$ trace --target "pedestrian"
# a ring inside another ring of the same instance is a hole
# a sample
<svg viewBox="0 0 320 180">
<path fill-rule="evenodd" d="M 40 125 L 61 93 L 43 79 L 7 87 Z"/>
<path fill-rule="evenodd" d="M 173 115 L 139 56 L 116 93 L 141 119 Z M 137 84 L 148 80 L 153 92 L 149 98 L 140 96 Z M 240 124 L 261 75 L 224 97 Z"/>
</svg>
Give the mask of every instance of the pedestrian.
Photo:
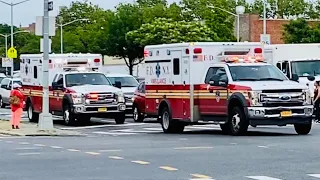
<svg viewBox="0 0 320 180">
<path fill-rule="evenodd" d="M 314 94 L 314 98 L 313 102 L 315 109 L 315 117 L 316 121 L 320 122 L 319 121 L 320 111 L 320 81 L 317 81 L 314 83 L 315 87 Z"/>
<path fill-rule="evenodd" d="M 20 127 L 21 115 L 22 117 L 23 110 L 24 94 L 23 96 L 22 92 L 18 89 L 22 87 L 19 84 L 15 83 L 13 85 L 13 89 L 11 90 L 10 99 L 11 108 L 12 114 L 11 121 L 12 129 L 19 129 Z"/>
</svg>

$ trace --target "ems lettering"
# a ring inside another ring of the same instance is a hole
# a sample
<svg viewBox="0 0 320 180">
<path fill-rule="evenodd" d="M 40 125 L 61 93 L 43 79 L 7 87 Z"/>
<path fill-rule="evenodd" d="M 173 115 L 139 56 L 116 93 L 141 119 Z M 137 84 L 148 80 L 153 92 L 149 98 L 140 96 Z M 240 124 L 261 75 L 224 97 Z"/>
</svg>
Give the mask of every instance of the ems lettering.
<svg viewBox="0 0 320 180">
<path fill-rule="evenodd" d="M 162 68 L 163 70 L 164 75 L 165 74 L 169 74 L 170 72 L 169 71 L 169 67 L 167 66 L 163 66 Z"/>
</svg>

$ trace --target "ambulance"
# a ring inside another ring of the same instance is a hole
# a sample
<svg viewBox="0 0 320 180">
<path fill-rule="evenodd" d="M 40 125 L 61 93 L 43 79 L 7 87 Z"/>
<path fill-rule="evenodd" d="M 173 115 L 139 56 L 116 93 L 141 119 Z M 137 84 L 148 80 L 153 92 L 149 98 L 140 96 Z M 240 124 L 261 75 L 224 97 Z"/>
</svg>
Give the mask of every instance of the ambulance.
<svg viewBox="0 0 320 180">
<path fill-rule="evenodd" d="M 264 47 L 265 51 L 265 61 L 272 64 L 276 66 L 283 71 L 283 73 L 287 75 L 291 80 L 297 81 L 300 83 L 308 86 L 312 96 L 314 91 L 314 81 L 320 81 L 320 43 L 309 43 L 307 44 L 277 44 L 267 45 Z"/>
<path fill-rule="evenodd" d="M 185 126 L 199 124 L 219 124 L 223 131 L 232 135 L 241 135 L 246 133 L 250 124 L 252 127 L 267 125 L 285 126 L 292 123 L 298 134 L 308 134 L 311 129 L 313 108 L 309 91 L 306 86 L 290 80 L 276 67 L 263 61 L 263 47 L 262 43 L 246 42 L 241 43 L 219 42 L 197 42 L 195 43 L 183 43 L 146 46 L 144 51 L 146 68 L 145 97 L 146 116 L 159 118 L 164 133 L 178 133 L 183 132 Z"/>
<path fill-rule="evenodd" d="M 80 123 L 85 123 L 89 122 L 92 116 L 99 116 L 110 118 L 114 118 L 117 124 L 123 124 L 125 120 L 125 101 L 123 93 L 119 88 L 113 86 L 104 74 L 98 70 L 102 65 L 102 56 L 98 54 L 50 54 L 49 59 L 49 111 L 55 116 L 62 116 L 66 125 L 74 125 Z M 20 57 L 20 65 L 22 85 L 22 90 L 25 96 L 26 107 L 29 121 L 34 122 L 38 121 L 39 115 L 42 111 L 42 60 L 43 62 L 42 54 L 22 54 Z"/>
</svg>

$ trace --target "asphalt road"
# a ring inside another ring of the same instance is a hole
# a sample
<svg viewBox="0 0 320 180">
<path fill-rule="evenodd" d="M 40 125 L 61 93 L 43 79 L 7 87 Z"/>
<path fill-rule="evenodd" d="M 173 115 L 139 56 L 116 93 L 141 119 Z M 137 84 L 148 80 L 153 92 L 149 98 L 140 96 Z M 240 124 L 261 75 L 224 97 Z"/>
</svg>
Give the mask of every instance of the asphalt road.
<svg viewBox="0 0 320 180">
<path fill-rule="evenodd" d="M 320 125 L 315 124 L 311 133 L 306 136 L 297 136 L 292 126 L 284 127 L 275 127 L 251 128 L 247 136 L 235 137 L 223 135 L 217 126 L 211 126 L 187 128 L 183 134 L 164 134 L 159 130 L 160 125 L 153 123 L 134 123 L 129 121 L 123 125 L 117 125 L 113 122 L 98 122 L 92 126 L 72 127 L 67 127 L 58 124 L 57 127 L 73 129 L 87 133 L 86 137 L 36 137 L 20 138 L 4 136 L 0 137 L 0 180 L 7 180 L 17 179 L 22 180 L 54 180 L 58 179 L 69 180 L 177 180 L 200 179 L 231 180 L 248 180 L 252 179 L 263 180 L 313 180 L 320 179 L 320 164 L 319 149 Z"/>
</svg>

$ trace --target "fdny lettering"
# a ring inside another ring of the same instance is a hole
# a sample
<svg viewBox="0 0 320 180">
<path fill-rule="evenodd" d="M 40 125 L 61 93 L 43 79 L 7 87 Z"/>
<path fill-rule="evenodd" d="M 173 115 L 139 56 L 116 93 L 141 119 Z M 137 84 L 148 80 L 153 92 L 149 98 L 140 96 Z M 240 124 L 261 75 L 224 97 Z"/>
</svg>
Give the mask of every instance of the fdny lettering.
<svg viewBox="0 0 320 180">
<path fill-rule="evenodd" d="M 214 60 L 214 56 L 212 55 L 204 55 L 204 61 L 213 61 Z"/>
<path fill-rule="evenodd" d="M 146 75 L 154 75 L 154 68 L 151 66 L 147 66 L 146 69 Z"/>
<path fill-rule="evenodd" d="M 162 68 L 163 70 L 164 75 L 165 74 L 169 74 L 170 72 L 169 71 L 169 67 L 167 66 L 163 66 Z"/>
<path fill-rule="evenodd" d="M 163 78 L 159 79 L 151 79 L 151 83 L 154 84 L 166 84 L 166 78 Z"/>
<path fill-rule="evenodd" d="M 155 75 L 157 70 L 157 67 L 151 66 L 147 66 L 146 69 L 146 75 Z M 159 69 L 161 70 L 160 74 L 163 75 L 163 74 L 168 75 L 170 74 L 169 66 L 163 66 Z"/>
</svg>

